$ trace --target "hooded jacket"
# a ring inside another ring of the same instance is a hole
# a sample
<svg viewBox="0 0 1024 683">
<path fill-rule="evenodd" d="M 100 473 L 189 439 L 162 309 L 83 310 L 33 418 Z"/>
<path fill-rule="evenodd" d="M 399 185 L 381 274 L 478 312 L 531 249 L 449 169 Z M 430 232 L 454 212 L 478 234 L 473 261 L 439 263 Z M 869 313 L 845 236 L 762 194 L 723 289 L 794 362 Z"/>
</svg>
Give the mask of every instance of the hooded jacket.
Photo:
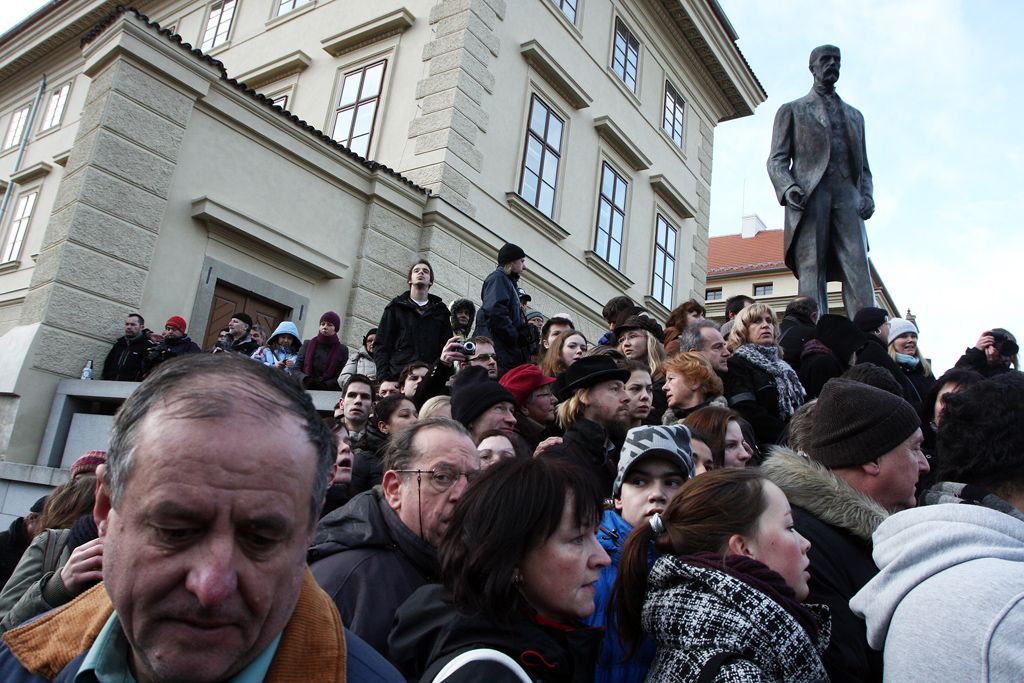
<svg viewBox="0 0 1024 683">
<path fill-rule="evenodd" d="M 274 367 L 278 361 L 291 360 L 296 363 L 302 340 L 296 325 L 290 321 L 282 321 L 268 339 L 266 344 L 258 349 L 252 357 L 266 365 Z M 269 347 L 277 338 L 285 334 L 292 336 L 295 341 L 290 353 L 278 348 L 273 350 Z M 290 374 L 299 370 L 294 364 L 293 366 L 281 369 Z"/>
<path fill-rule="evenodd" d="M 1021 638 L 1024 633 L 1024 514 L 1013 515 L 980 505 L 938 503 L 896 513 L 879 526 L 874 536 L 874 558 L 881 570 L 851 601 L 852 610 L 866 619 L 868 639 L 873 648 L 884 649 L 885 681 L 1024 681 L 1024 649 Z"/>
<path fill-rule="evenodd" d="M 611 561 L 610 565 L 602 568 L 596 588 L 594 613 L 585 620 L 588 625 L 606 628 L 605 638 L 598 661 L 594 679 L 595 683 L 643 683 L 655 654 L 654 645 L 648 638 L 644 637 L 634 658 L 626 659 L 627 650 L 616 634 L 614 624 L 614 610 L 610 602 L 621 556 L 622 548 L 633 527 L 615 510 L 606 510 L 603 514 L 597 533 L 597 540 L 608 554 Z M 654 555 L 652 551 L 648 561 L 653 565 Z"/>
<path fill-rule="evenodd" d="M 405 367 L 416 360 L 431 364 L 439 359 L 444 345 L 452 335 L 450 314 L 439 296 L 429 294 L 427 304 L 419 307 L 411 298 L 409 292 L 404 292 L 392 300 L 386 307 L 378 324 L 374 347 L 374 356 L 377 378 L 383 380 L 397 380 Z"/>
<path fill-rule="evenodd" d="M 379 487 L 355 496 L 349 503 L 326 516 L 319 522 L 313 546 L 306 555 L 314 577 L 335 603 L 345 624 L 380 653 L 387 654 L 387 637 L 398 608 L 419 586 L 439 581 L 439 567 L 436 550 L 407 527 L 387 503 Z"/>
<path fill-rule="evenodd" d="M 785 608 L 757 588 L 723 571 L 688 564 L 675 556 L 660 557 L 651 571 L 643 611 L 643 628 L 656 643 L 657 653 L 647 680 L 693 683 L 712 658 L 723 652 L 739 653 L 740 657 L 721 667 L 713 680 L 719 683 L 763 683 L 770 681 L 793 683 L 826 680 L 820 655 L 829 639 L 827 615 L 819 606 L 811 606 L 819 620 L 818 639 L 814 639 Z"/>
<path fill-rule="evenodd" d="M 454 334 L 462 336 L 464 338 L 469 338 L 475 321 L 477 310 L 475 304 L 469 299 L 461 298 L 453 301 L 449 307 L 450 313 L 450 323 Z M 460 328 L 456 316 L 456 312 L 463 309 L 467 309 L 469 314 L 469 320 L 467 324 L 464 328 Z"/>
<path fill-rule="evenodd" d="M 501 624 L 482 616 L 463 614 L 450 605 L 442 585 L 428 585 L 417 590 L 399 610 L 389 641 L 390 659 L 409 680 L 430 683 L 445 664 L 461 652 L 479 648 L 491 648 L 505 653 L 517 662 L 533 680 L 545 683 L 592 683 L 594 665 L 601 639 L 601 629 L 560 627 L 523 614 L 512 615 L 510 623 Z M 519 683 L 509 670 L 493 661 L 468 664 L 447 679 L 447 683 Z"/>
<path fill-rule="evenodd" d="M 525 320 L 522 310 L 517 289 L 518 275 L 511 276 L 506 274 L 502 266 L 498 266 L 483 282 L 481 293 L 482 303 L 477 315 L 474 335 L 479 336 L 487 336 L 493 340 L 499 368 L 507 370 L 529 361 L 530 345 L 532 340 L 531 327 Z"/>
<path fill-rule="evenodd" d="M 888 514 L 881 506 L 837 477 L 825 467 L 786 448 L 776 447 L 761 467 L 763 473 L 784 491 L 792 506 L 795 528 L 812 544 L 809 552 L 810 592 L 807 602 L 825 604 L 830 608 L 832 619 L 832 639 L 822 659 L 832 681 L 864 682 L 881 680 L 882 656 L 868 646 L 864 621 L 850 610 L 848 602 L 877 572 L 871 553 L 871 534 Z"/>
</svg>

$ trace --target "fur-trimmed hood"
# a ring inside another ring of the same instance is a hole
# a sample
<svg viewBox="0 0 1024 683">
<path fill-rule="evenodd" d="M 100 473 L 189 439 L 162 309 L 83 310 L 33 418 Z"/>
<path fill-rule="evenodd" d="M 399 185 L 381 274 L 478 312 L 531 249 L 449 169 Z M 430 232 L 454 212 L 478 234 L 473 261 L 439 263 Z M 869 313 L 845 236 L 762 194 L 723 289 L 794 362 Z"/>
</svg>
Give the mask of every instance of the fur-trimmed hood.
<svg viewBox="0 0 1024 683">
<path fill-rule="evenodd" d="M 788 448 L 777 446 L 761 466 L 762 472 L 785 493 L 791 504 L 802 508 L 827 524 L 844 529 L 869 543 L 872 535 L 881 522 L 889 516 L 886 510 L 871 498 L 853 488 L 822 465 Z"/>
</svg>

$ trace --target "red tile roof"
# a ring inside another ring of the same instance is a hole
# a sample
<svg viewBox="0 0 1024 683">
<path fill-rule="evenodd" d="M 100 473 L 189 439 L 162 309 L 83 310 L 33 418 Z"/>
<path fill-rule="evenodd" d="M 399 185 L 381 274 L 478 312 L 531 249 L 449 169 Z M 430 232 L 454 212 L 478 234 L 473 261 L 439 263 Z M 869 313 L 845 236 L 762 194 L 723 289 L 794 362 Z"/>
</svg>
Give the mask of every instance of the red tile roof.
<svg viewBox="0 0 1024 683">
<path fill-rule="evenodd" d="M 764 230 L 753 237 L 743 238 L 741 234 L 737 234 L 713 237 L 709 238 L 708 257 L 708 277 L 779 270 L 785 269 L 784 258 L 784 230 Z"/>
</svg>

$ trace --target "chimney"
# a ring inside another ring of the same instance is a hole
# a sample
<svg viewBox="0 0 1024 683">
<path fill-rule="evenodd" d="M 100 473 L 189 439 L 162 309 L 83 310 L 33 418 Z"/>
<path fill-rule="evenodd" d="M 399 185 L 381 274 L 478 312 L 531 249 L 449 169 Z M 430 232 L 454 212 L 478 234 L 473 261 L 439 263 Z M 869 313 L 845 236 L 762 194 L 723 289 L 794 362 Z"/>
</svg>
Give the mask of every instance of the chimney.
<svg viewBox="0 0 1024 683">
<path fill-rule="evenodd" d="M 759 233 L 768 229 L 758 215 L 755 214 L 751 215 L 743 216 L 741 234 L 742 238 L 750 238 L 754 237 Z"/>
</svg>

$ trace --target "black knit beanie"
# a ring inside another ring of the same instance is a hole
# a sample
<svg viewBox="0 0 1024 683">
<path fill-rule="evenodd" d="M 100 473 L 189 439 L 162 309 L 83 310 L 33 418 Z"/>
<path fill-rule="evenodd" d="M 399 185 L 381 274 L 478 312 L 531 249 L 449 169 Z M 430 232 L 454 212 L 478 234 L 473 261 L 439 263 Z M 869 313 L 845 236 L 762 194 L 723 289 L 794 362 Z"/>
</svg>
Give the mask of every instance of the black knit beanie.
<svg viewBox="0 0 1024 683">
<path fill-rule="evenodd" d="M 515 406 L 515 398 L 507 389 L 496 381 L 488 377 L 487 369 L 481 366 L 469 366 L 457 374 L 451 387 L 451 410 L 453 419 L 467 427 L 478 417 L 498 403 L 506 401 Z"/>
<path fill-rule="evenodd" d="M 827 382 L 819 395 L 814 414 L 814 419 L 807 450 L 811 458 L 831 469 L 861 465 L 885 455 L 912 435 L 920 426 L 920 419 L 911 405 L 901 398 L 883 390 L 847 379 L 835 378 Z"/>
<path fill-rule="evenodd" d="M 511 243 L 507 243 L 499 249 L 497 260 L 499 265 L 504 265 L 511 262 L 525 257 L 526 255 L 522 248 L 517 245 Z"/>
</svg>

